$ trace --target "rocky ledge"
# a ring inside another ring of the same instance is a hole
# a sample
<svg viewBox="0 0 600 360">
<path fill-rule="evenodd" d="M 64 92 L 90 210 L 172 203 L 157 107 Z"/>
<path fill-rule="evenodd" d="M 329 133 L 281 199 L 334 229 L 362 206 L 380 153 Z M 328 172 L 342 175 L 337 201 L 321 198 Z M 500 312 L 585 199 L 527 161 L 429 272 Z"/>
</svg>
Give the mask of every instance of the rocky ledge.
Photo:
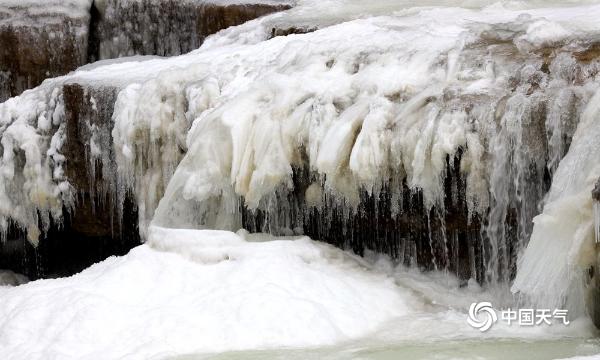
<svg viewBox="0 0 600 360">
<path fill-rule="evenodd" d="M 228 27 L 238 25 L 261 16 L 290 8 L 289 2 L 228 2 L 189 0 L 105 0 L 31 1 L 2 0 L 0 6 L 0 103 L 38 85 L 45 79 L 64 75 L 85 64 L 98 60 L 118 58 L 123 56 L 144 55 L 175 56 L 189 52 L 199 47 L 206 37 Z"/>
</svg>

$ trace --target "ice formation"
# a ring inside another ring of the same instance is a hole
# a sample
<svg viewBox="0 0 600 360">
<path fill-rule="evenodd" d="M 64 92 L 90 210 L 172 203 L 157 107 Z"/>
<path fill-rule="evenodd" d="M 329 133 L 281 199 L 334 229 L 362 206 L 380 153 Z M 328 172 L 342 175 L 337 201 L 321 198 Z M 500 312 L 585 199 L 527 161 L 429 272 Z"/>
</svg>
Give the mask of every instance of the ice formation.
<svg viewBox="0 0 600 360">
<path fill-rule="evenodd" d="M 520 292 L 533 297 L 533 301 L 541 307 L 555 308 L 566 304 L 575 312 L 583 313 L 584 309 L 584 276 L 591 266 L 596 266 L 598 260 L 595 248 L 595 220 L 591 194 L 600 176 L 600 166 L 598 162 L 600 147 L 598 140 L 600 133 L 599 119 L 600 115 L 600 90 L 590 100 L 583 113 L 568 153 L 560 163 L 554 178 L 544 206 L 543 212 L 534 219 L 535 223 L 529 244 L 521 259 L 518 273 L 513 286 L 513 291 Z"/>
<path fill-rule="evenodd" d="M 61 99 L 61 92 L 56 88 L 41 88 L 18 98 L 13 98 L 0 105 L 0 141 L 2 153 L 0 160 L 0 238 L 4 239 L 11 221 L 25 229 L 30 242 L 37 244 L 41 233 L 49 229 L 52 219 L 61 220 L 63 208 L 72 205 L 71 188 L 64 175 L 63 166 L 66 159 L 60 152 L 64 137 L 64 109 Z"/>
<path fill-rule="evenodd" d="M 393 221 L 403 218 L 407 207 L 417 207 L 426 224 L 414 231 L 430 241 L 430 268 L 447 268 L 458 253 L 456 244 L 464 233 L 446 226 L 448 208 L 465 206 L 469 222 L 479 222 L 482 231 L 471 238 L 467 277 L 506 286 L 516 271 L 514 261 L 532 236 L 531 247 L 524 254 L 513 290 L 563 304 L 563 292 L 579 279 L 571 274 L 582 248 L 568 241 L 572 232 L 588 244 L 587 225 L 591 229 L 591 187 L 594 169 L 577 162 L 592 137 L 600 65 L 593 55 L 598 46 L 600 6 L 592 2 L 577 2 L 561 8 L 546 2 L 469 2 L 459 9 L 454 2 L 431 2 L 415 9 L 407 3 L 385 2 L 370 6 L 351 2 L 301 1 L 296 8 L 229 29 L 209 38 L 198 51 L 170 59 L 134 59 L 130 63 L 109 62 L 85 68 L 67 77 L 46 82 L 43 86 L 0 105 L 0 136 L 4 155 L 0 161 L 0 195 L 20 211 L 0 209 L 2 230 L 12 221 L 27 230 L 33 243 L 47 227 L 51 217 L 59 220 L 63 208 L 71 206 L 70 187 L 62 175 L 61 93 L 66 82 L 109 86 L 118 94 L 114 105 L 112 138 L 101 138 L 90 123 L 89 155 L 116 173 L 111 183 L 117 193 L 133 192 L 138 204 L 140 230 L 145 237 L 150 224 L 179 228 L 205 228 L 235 230 L 247 224 L 279 234 L 302 233 L 316 214 L 321 215 L 319 226 L 333 234 L 340 228 L 350 229 L 337 235 L 342 246 L 352 237 L 352 224 L 366 198 Z M 545 245 L 544 234 L 556 234 L 549 249 L 573 248 L 553 271 L 544 273 L 548 263 L 533 259 Z M 558 231 L 548 217 L 575 218 L 571 230 Z M 576 215 L 562 201 L 571 194 L 587 206 Z M 587 183 L 567 183 L 575 171 L 591 175 L 576 178 Z M 531 220 L 543 207 L 545 213 L 532 229 Z M 23 127 L 29 136 L 16 139 L 14 131 Z M 541 293 L 535 284 L 542 284 L 553 293 Z M 481 255 L 475 254 L 473 239 L 477 240 Z M 113 150 L 116 164 L 104 155 Z M 404 237 L 397 242 L 408 248 Z M 324 11 L 335 6 L 343 11 Z M 551 182 L 550 196 L 543 200 Z M 485 269 L 478 277 L 477 266 Z"/>
<path fill-rule="evenodd" d="M 48 80 L 37 88 L 0 104 L 0 188 L 0 237 L 4 238 L 12 223 L 26 231 L 29 241 L 36 245 L 42 234 L 48 230 L 51 224 L 60 224 L 64 209 L 68 211 L 75 203 L 78 191 L 84 191 L 89 189 L 74 189 L 71 183 L 76 179 L 68 179 L 65 173 L 66 158 L 64 154 L 67 130 L 65 107 L 64 88 L 72 83 L 88 88 L 92 82 L 97 90 L 104 86 L 116 91 L 133 81 L 147 78 L 147 74 L 139 72 L 139 63 L 147 59 L 125 63 L 107 64 L 101 69 L 92 72 L 85 67 L 73 75 Z M 86 149 L 87 162 L 104 161 L 103 175 L 110 180 L 109 175 L 112 167 L 108 165 L 108 152 L 96 153 L 89 145 Z M 85 123 L 74 124 L 85 128 L 86 141 L 97 148 L 98 142 L 92 141 L 94 125 L 89 117 L 80 119 Z M 112 138 L 103 139 L 103 145 L 106 151 L 112 149 Z M 90 113 L 98 113 L 98 104 L 95 109 L 91 108 Z M 112 181 L 111 187 L 116 189 L 116 182 Z M 115 73 L 114 69 L 121 69 L 122 73 Z M 101 104 L 112 108 L 113 104 Z M 112 126 L 105 122 L 103 126 Z M 156 60 L 149 59 L 149 64 Z"/>
<path fill-rule="evenodd" d="M 251 210 L 258 209 L 277 222 L 280 211 L 294 212 L 285 206 L 287 195 L 298 190 L 293 180 L 296 169 L 307 169 L 313 179 L 304 196 L 307 203 L 331 205 L 331 199 L 351 209 L 360 201 L 360 190 L 375 194 L 394 181 L 405 179 L 409 189 L 422 192 L 426 211 L 434 207 L 443 212 L 445 193 L 444 180 L 448 160 L 458 158 L 465 181 L 469 213 L 489 219 L 483 238 L 490 242 L 484 249 L 489 260 L 486 277 L 490 282 L 507 283 L 515 269 L 511 262 L 524 246 L 531 232 L 530 220 L 537 214 L 549 180 L 565 152 L 584 106 L 595 90 L 596 62 L 587 63 L 576 59 L 589 46 L 597 32 L 592 18 L 600 9 L 593 5 L 561 11 L 541 10 L 510 10 L 497 5 L 478 10 L 447 8 L 400 12 L 399 16 L 370 18 L 346 22 L 303 35 L 294 35 L 260 42 L 258 34 L 227 45 L 229 32 L 209 40 L 196 57 L 210 56 L 211 62 L 187 74 L 198 81 L 180 85 L 179 94 L 186 92 L 190 110 L 186 119 L 193 124 L 187 136 L 187 152 L 168 187 L 153 221 L 160 225 L 178 227 L 201 227 L 234 229 L 241 226 L 240 201 Z M 295 229 L 302 226 L 302 219 L 295 223 L 278 222 L 270 230 Z M 520 241 L 513 245 L 511 235 Z"/>
</svg>

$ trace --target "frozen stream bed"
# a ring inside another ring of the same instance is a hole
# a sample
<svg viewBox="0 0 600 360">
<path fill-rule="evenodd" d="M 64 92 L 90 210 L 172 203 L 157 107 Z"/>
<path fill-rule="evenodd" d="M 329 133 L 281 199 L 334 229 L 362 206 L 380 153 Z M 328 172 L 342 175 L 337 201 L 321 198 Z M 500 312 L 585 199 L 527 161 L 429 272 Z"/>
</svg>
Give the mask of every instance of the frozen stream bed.
<svg viewBox="0 0 600 360">
<path fill-rule="evenodd" d="M 152 227 L 147 244 L 134 249 L 127 256 L 110 258 L 70 278 L 41 280 L 14 287 L 0 287 L 0 358 L 5 359 L 119 359 L 205 358 L 219 352 L 218 358 L 333 358 L 430 358 L 435 352 L 441 358 L 490 358 L 527 356 L 527 359 L 600 354 L 600 342 L 591 338 L 594 334 L 588 320 L 574 319 L 569 326 L 511 327 L 499 323 L 485 334 L 472 328 L 466 322 L 466 310 L 472 301 L 491 300 L 494 295 L 471 283 L 460 288 L 457 280 L 440 272 L 427 275 L 394 266 L 387 258 L 373 255 L 362 258 L 304 237 L 284 238 L 209 230 L 170 230 Z"/>
</svg>

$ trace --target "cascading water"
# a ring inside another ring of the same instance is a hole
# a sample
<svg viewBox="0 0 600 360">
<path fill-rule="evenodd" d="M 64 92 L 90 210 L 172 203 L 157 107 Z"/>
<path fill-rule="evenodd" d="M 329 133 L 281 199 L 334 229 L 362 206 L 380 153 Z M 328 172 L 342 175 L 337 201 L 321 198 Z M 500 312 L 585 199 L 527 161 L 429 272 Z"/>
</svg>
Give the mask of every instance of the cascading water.
<svg viewBox="0 0 600 360">
<path fill-rule="evenodd" d="M 581 120 L 568 153 L 561 162 L 553 179 L 552 186 L 546 200 L 543 212 L 534 219 L 535 226 L 527 249 L 520 260 L 519 271 L 513 285 L 513 291 L 522 292 L 528 296 L 532 296 L 535 303 L 545 307 L 567 306 L 574 311 L 583 312 L 584 305 L 583 273 L 597 264 L 594 235 L 594 219 L 591 193 L 600 175 L 596 161 L 598 154 L 597 144 L 598 128 L 597 124 L 600 108 L 600 92 L 596 92 L 589 102 L 581 116 Z M 538 256 L 542 250 L 545 256 Z"/>
</svg>

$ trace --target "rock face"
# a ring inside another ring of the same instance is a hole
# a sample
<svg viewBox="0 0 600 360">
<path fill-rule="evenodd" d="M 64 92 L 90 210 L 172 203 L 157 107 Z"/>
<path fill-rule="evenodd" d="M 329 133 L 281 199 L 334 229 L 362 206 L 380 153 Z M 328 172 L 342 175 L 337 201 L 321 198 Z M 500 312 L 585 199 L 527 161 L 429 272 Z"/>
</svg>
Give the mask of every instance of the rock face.
<svg viewBox="0 0 600 360">
<path fill-rule="evenodd" d="M 193 0 L 180 1 L 176 0 L 165 0 L 161 1 L 151 0 L 134 1 L 108 0 L 99 14 L 100 20 L 92 30 L 93 37 L 97 42 L 99 60 L 135 55 L 149 55 L 170 56 L 183 54 L 198 48 L 203 42 L 206 37 L 228 27 L 238 25 L 261 16 L 291 8 L 285 4 L 222 4 Z"/>
<path fill-rule="evenodd" d="M 599 202 L 600 202 L 600 179 L 596 184 L 594 189 L 592 193 L 592 197 L 594 201 Z"/>
<path fill-rule="evenodd" d="M 89 62 L 135 55 L 148 55 L 171 56 L 183 54 L 198 48 L 206 37 L 228 27 L 237 25 L 264 15 L 290 8 L 288 4 L 266 3 L 226 3 L 222 4 L 193 0 L 182 1 L 174 0 L 145 0 L 141 1 L 111 0 L 92 3 L 85 0 L 75 3 L 51 0 L 47 2 L 38 2 L 0 6 L 0 103 L 38 85 L 45 79 L 64 75 Z"/>
<path fill-rule="evenodd" d="M 589 313 L 596 327 L 600 328 L 600 178 L 596 183 L 591 195 L 592 195 L 594 211 L 595 243 L 594 249 L 595 251 L 595 264 L 590 267 L 586 278 L 586 284 L 588 291 L 586 302 Z"/>
<path fill-rule="evenodd" d="M 587 309 L 590 316 L 596 327 L 600 329 L 600 275 L 599 273 L 600 259 L 598 255 L 598 249 L 595 250 L 597 251 L 596 258 L 596 265 L 590 268 L 586 278 L 586 286 L 588 290 L 586 301 Z"/>
<path fill-rule="evenodd" d="M 63 149 L 64 154 L 69 160 L 64 172 L 70 183 L 77 191 L 76 207 L 71 216 L 71 230 L 82 237 L 106 238 L 122 242 L 126 239 L 133 243 L 139 243 L 139 237 L 135 215 L 135 208 L 130 207 L 131 201 L 127 201 L 128 209 L 123 209 L 120 196 L 127 197 L 117 187 L 116 164 L 110 159 L 114 159 L 111 132 L 113 125 L 112 118 L 113 108 L 117 94 L 117 88 L 107 86 L 93 87 L 81 85 L 77 83 L 66 83 L 63 88 L 63 94 L 65 105 L 66 139 Z"/>
<path fill-rule="evenodd" d="M 44 79 L 63 75 L 86 63 L 88 55 L 88 30 L 90 18 L 89 14 L 81 9 L 75 8 L 67 5 L 54 8 L 46 8 L 41 5 L 0 7 L 0 102 L 17 95 L 28 89 L 39 85 Z"/>
</svg>

